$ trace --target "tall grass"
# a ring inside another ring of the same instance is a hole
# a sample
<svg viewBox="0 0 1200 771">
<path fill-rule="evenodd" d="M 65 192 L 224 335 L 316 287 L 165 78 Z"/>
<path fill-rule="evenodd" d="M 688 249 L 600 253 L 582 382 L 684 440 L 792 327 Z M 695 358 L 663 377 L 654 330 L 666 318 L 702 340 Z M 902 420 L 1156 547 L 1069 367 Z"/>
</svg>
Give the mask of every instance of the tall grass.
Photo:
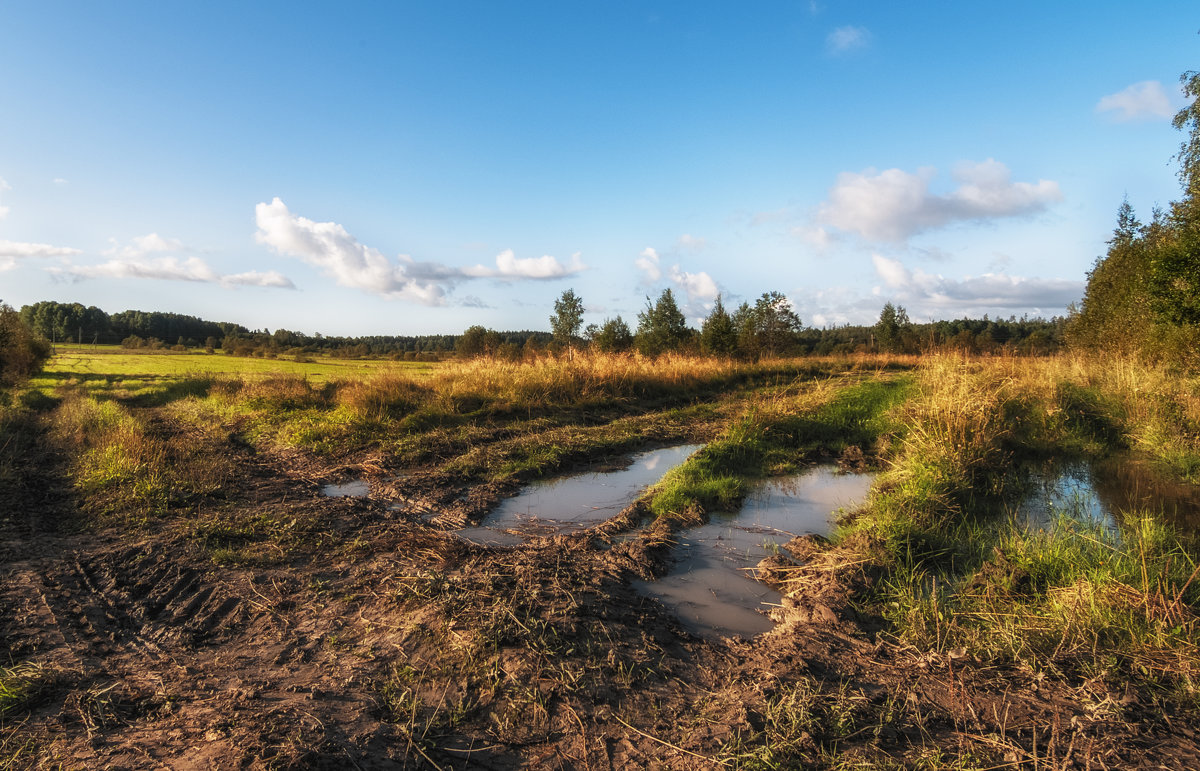
<svg viewBox="0 0 1200 771">
<path fill-rule="evenodd" d="M 232 471 L 229 459 L 198 444 L 198 436 L 174 436 L 153 430 L 145 418 L 116 401 L 99 399 L 90 394 L 76 391 L 67 395 L 51 416 L 50 437 L 68 458 L 73 484 L 81 497 L 83 510 L 104 520 L 119 519 L 132 523 L 142 523 L 151 517 L 160 516 L 184 504 L 193 496 L 219 492 Z"/>
<path fill-rule="evenodd" d="M 891 468 L 878 484 L 868 510 L 841 531 L 841 539 L 866 538 L 885 573 L 869 598 L 892 624 L 892 632 L 911 644 L 940 649 L 962 646 L 990 656 L 1022 661 L 1034 666 L 1095 672 L 1153 673 L 1195 699 L 1200 589 L 1196 536 L 1176 532 L 1148 512 L 1124 512 L 1119 534 L 1103 529 L 1080 514 L 1060 513 L 1050 529 L 1033 529 L 1004 515 L 1005 508 L 1020 492 L 1029 466 L 1065 456 L 1090 457 L 1134 448 L 1161 460 L 1186 477 L 1197 448 L 1198 382 L 1124 362 L 1102 362 L 1080 358 L 968 360 L 936 356 L 919 369 L 916 395 L 893 412 L 902 429 L 896 434 Z"/>
<path fill-rule="evenodd" d="M 649 507 L 656 516 L 734 509 L 746 494 L 749 483 L 758 478 L 795 471 L 800 464 L 822 457 L 833 458 L 852 447 L 872 457 L 878 437 L 891 426 L 885 415 L 888 407 L 904 399 L 909 386 L 909 378 L 892 376 L 854 384 L 843 379 L 791 384 L 789 388 L 753 400 L 747 412 L 688 462 L 672 470 L 657 487 Z"/>
<path fill-rule="evenodd" d="M 581 354 L 569 359 L 546 358 L 518 363 L 487 359 L 448 363 L 419 378 L 389 371 L 373 377 L 319 383 L 296 377 L 224 379 L 211 388 L 212 398 L 250 419 L 246 430 L 254 440 L 338 453 L 408 436 L 419 436 L 442 430 L 453 431 L 473 425 L 542 419 L 552 424 L 608 420 L 635 412 L 725 398 L 741 389 L 784 387 L 793 381 L 853 366 L 844 361 L 748 363 L 667 355 L 653 360 L 638 356 Z"/>
</svg>

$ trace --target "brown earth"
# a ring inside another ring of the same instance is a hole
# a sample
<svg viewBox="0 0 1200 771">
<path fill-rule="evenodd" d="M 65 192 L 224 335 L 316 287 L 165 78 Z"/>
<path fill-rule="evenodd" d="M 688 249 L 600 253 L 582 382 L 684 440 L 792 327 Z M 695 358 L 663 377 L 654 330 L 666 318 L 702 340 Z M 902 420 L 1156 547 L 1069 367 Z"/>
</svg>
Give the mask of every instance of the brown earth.
<svg viewBox="0 0 1200 771">
<path fill-rule="evenodd" d="M 960 651 L 929 653 L 889 644 L 882 623 L 852 602 L 873 576 L 837 549 L 808 538 L 790 544 L 792 556 L 763 565 L 762 576 L 788 590 L 774 631 L 751 640 L 698 638 L 688 633 L 665 607 L 633 590 L 632 578 L 653 579 L 669 566 L 671 534 L 662 524 L 646 525 L 636 506 L 591 532 L 539 540 L 513 549 L 474 547 L 430 522 L 475 520 L 508 487 L 458 487 L 434 471 L 389 484 L 383 462 L 361 464 L 379 480 L 370 499 L 325 498 L 318 485 L 336 473 L 308 458 L 263 455 L 231 442 L 220 448 L 243 471 L 219 494 L 134 533 L 120 525 L 79 530 L 76 500 L 52 456 L 35 457 L 4 518 L 0 637 L 12 667 L 35 673 L 30 698 L 3 719 L 0 759 L 12 767 L 221 769 L 256 768 L 572 769 L 762 767 L 1200 768 L 1200 746 L 1192 726 L 1162 709 L 1149 690 L 1113 690 L 1102 681 L 1044 675 L 973 659 Z M 620 531 L 637 531 L 635 539 L 612 539 Z"/>
</svg>

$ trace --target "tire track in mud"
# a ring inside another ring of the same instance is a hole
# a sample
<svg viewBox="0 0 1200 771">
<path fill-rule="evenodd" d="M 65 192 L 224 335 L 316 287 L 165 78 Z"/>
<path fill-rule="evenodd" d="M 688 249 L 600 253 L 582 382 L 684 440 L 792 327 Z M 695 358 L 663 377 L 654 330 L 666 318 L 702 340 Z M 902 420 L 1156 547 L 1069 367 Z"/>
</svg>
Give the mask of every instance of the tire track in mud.
<svg viewBox="0 0 1200 771">
<path fill-rule="evenodd" d="M 38 600 L 33 606 L 40 608 L 38 622 L 43 628 L 52 630 L 53 644 L 69 651 L 71 660 L 89 667 L 139 666 L 138 661 L 156 669 L 167 663 L 179 666 L 178 655 L 216 641 L 240 627 L 255 615 L 244 602 L 202 570 L 183 565 L 157 554 L 136 547 L 97 557 L 88 557 L 75 551 L 38 577 L 35 571 L 26 571 Z"/>
</svg>

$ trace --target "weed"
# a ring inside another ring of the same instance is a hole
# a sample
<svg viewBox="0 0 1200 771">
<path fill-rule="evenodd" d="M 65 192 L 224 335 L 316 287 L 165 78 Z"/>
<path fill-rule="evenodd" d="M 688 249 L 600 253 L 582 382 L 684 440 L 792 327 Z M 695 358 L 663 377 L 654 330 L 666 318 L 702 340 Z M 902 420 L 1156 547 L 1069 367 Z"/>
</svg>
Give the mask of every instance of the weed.
<svg viewBox="0 0 1200 771">
<path fill-rule="evenodd" d="M 61 678 L 61 672 L 46 665 L 34 663 L 21 663 L 10 667 L 0 668 L 0 717 L 7 718 L 36 706 Z"/>
</svg>

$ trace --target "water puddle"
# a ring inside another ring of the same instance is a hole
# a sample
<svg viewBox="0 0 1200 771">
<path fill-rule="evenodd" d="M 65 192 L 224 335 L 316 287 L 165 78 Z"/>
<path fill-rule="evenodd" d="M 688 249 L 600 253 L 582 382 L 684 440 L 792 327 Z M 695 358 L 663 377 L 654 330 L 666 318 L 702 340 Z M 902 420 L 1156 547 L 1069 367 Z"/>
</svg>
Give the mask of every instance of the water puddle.
<svg viewBox="0 0 1200 771">
<path fill-rule="evenodd" d="M 1114 533 L 1119 530 L 1119 512 L 1148 511 L 1184 532 L 1194 532 L 1200 525 L 1200 488 L 1165 478 L 1146 463 L 1126 458 L 1114 458 L 1090 463 L 1081 461 L 1064 464 L 1034 477 L 1034 491 L 1018 506 L 1017 519 L 1031 529 L 1050 529 L 1056 515 L 1065 515 L 1081 521 L 1095 523 Z"/>
<path fill-rule="evenodd" d="M 321 495 L 328 497 L 366 497 L 370 491 L 370 487 L 367 480 L 356 480 L 341 484 L 328 484 L 321 487 Z"/>
<path fill-rule="evenodd" d="M 456 531 L 458 535 L 473 542 L 490 545 L 517 545 L 532 537 L 554 535 L 582 530 L 610 519 L 635 500 L 646 488 L 660 480 L 667 471 L 679 465 L 703 445 L 682 445 L 634 455 L 629 466 L 617 471 L 589 473 L 533 484 L 517 495 L 504 501 L 484 519 L 480 526 Z"/>
<path fill-rule="evenodd" d="M 657 598 L 675 611 L 686 629 L 701 636 L 753 636 L 769 630 L 774 625 L 762 611 L 781 600 L 779 593 L 752 578 L 752 568 L 795 536 L 810 533 L 826 535 L 831 531 L 839 509 L 849 508 L 866 500 L 874 474 L 844 474 L 829 466 L 819 466 L 793 477 L 765 482 L 747 499 L 738 514 L 714 514 L 708 524 L 680 532 L 676 563 L 667 575 L 654 582 L 634 582 L 639 591 Z"/>
</svg>

